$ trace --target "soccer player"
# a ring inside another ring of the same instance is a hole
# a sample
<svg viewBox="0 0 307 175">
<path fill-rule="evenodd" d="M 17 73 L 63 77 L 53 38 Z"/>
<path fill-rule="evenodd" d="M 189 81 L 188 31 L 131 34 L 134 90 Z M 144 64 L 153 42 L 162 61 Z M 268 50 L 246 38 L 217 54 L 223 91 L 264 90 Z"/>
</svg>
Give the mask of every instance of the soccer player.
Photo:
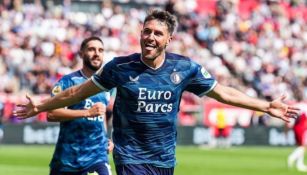
<svg viewBox="0 0 307 175">
<path fill-rule="evenodd" d="M 54 154 L 50 164 L 50 175 L 70 175 L 74 174 L 79 175 L 85 175 L 96 172 L 97 175 L 110 175 L 111 173 L 108 162 L 108 151 L 112 150 L 114 146 L 112 142 L 107 138 L 105 112 L 109 99 L 109 92 L 101 92 L 66 108 L 56 109 L 48 112 L 48 121 L 55 121 L 60 122 L 60 131 Z M 102 40 L 97 37 L 89 37 L 82 42 L 79 54 L 83 61 L 83 65 L 82 69 L 67 75 L 62 78 L 57 82 L 52 91 L 52 96 L 53 96 L 70 87 L 81 84 L 89 79 L 102 65 L 104 48 Z"/>
<path fill-rule="evenodd" d="M 118 57 L 108 63 L 89 80 L 82 84 L 68 89 L 51 98 L 47 99 L 43 102 L 35 102 L 28 96 L 29 102 L 24 104 L 20 104 L 18 109 L 13 113 L 19 118 L 22 119 L 33 116 L 40 112 L 54 109 L 73 104 L 77 102 L 102 91 L 106 91 L 115 87 L 117 91 L 113 112 L 113 141 L 115 145 L 113 153 L 117 175 L 170 175 L 174 174 L 174 168 L 176 164 L 175 154 L 176 140 L 176 122 L 181 96 L 184 91 L 189 91 L 201 97 L 206 95 L 219 101 L 228 104 L 253 110 L 262 111 L 288 122 L 291 117 L 298 114 L 298 109 L 283 103 L 284 96 L 269 102 L 253 98 L 246 95 L 233 88 L 224 86 L 220 84 L 207 72 L 205 68 L 186 57 L 181 55 L 166 52 L 166 48 L 171 42 L 177 23 L 175 16 L 163 10 L 154 10 L 149 13 L 144 22 L 140 37 L 141 53 L 136 53 L 128 56 Z"/>
<path fill-rule="evenodd" d="M 294 163 L 298 171 L 305 172 L 307 172 L 307 167 L 304 163 L 304 158 L 305 152 L 307 148 L 307 117 L 305 112 L 304 112 L 297 118 L 294 124 L 293 129 L 295 137 L 296 143 L 299 146 L 289 155 L 287 161 L 289 169 L 290 168 L 294 166 Z"/>
</svg>

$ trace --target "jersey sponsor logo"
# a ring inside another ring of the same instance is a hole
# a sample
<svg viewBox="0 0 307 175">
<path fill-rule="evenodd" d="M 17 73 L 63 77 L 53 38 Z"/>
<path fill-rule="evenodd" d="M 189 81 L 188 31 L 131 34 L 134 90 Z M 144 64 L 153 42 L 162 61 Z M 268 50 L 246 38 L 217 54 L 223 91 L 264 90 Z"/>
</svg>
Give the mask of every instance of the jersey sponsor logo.
<svg viewBox="0 0 307 175">
<path fill-rule="evenodd" d="M 61 92 L 62 90 L 61 86 L 58 85 L 56 86 L 52 89 L 52 94 L 55 95 Z"/>
<path fill-rule="evenodd" d="M 172 92 L 171 91 L 155 90 L 149 90 L 146 88 L 139 88 L 138 103 L 137 113 L 138 112 L 161 112 L 165 113 L 167 112 L 171 112 L 173 108 L 173 104 L 171 103 L 164 103 L 169 100 L 170 100 L 172 96 Z"/>
<path fill-rule="evenodd" d="M 182 79 L 179 73 L 177 72 L 173 72 L 170 76 L 171 81 L 175 84 L 179 84 L 182 80 Z"/>
<path fill-rule="evenodd" d="M 202 67 L 201 71 L 202 75 L 206 78 L 211 78 L 211 76 L 209 72 L 207 71 L 206 70 L 206 69 Z"/>
<path fill-rule="evenodd" d="M 139 80 L 139 76 L 134 77 L 134 78 L 131 76 L 129 76 L 129 80 L 135 82 Z"/>
</svg>

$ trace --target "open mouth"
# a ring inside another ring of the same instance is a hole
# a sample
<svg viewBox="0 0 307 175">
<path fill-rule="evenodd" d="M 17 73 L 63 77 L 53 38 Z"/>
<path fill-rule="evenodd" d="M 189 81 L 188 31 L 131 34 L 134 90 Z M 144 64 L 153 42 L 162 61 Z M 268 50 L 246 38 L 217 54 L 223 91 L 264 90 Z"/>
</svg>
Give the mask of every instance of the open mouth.
<svg viewBox="0 0 307 175">
<path fill-rule="evenodd" d="M 145 45 L 145 49 L 148 50 L 152 50 L 156 48 L 157 47 L 153 44 L 146 43 Z"/>
</svg>

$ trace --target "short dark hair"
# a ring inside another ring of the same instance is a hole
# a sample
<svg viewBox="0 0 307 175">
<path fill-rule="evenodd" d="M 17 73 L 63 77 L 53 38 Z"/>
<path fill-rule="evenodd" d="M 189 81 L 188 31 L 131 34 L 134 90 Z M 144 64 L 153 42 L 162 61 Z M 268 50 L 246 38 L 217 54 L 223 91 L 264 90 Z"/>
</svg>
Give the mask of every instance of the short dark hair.
<svg viewBox="0 0 307 175">
<path fill-rule="evenodd" d="M 173 34 L 177 26 L 177 20 L 176 16 L 173 15 L 167 11 L 163 10 L 154 9 L 154 10 L 149 11 L 147 16 L 144 21 L 144 24 L 149 21 L 152 20 L 158 20 L 167 24 L 168 30 L 171 35 Z"/>
<path fill-rule="evenodd" d="M 93 41 L 91 40 L 96 40 L 101 42 L 103 45 L 103 41 L 98 37 L 96 36 L 93 36 L 89 37 L 83 40 L 80 47 L 80 51 L 83 51 L 81 50 L 85 49 L 86 46 L 88 42 Z"/>
</svg>

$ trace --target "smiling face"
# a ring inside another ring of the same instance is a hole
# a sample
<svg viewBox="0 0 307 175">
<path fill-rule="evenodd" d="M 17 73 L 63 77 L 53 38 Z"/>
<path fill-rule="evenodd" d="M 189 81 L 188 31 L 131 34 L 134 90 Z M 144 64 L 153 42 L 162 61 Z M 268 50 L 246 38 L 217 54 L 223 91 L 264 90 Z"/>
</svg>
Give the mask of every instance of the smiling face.
<svg viewBox="0 0 307 175">
<path fill-rule="evenodd" d="M 83 65 L 88 68 L 94 71 L 96 71 L 102 66 L 103 60 L 103 56 L 104 48 L 102 43 L 98 40 L 90 40 L 86 45 L 80 52 L 80 56 L 83 60 Z"/>
<path fill-rule="evenodd" d="M 140 42 L 142 51 L 142 57 L 143 61 L 148 62 L 155 61 L 158 57 L 158 60 L 164 60 L 164 55 L 166 47 L 170 42 L 172 38 L 172 37 L 168 30 L 168 27 L 165 22 L 162 22 L 158 20 L 154 19 L 146 22 L 143 27 L 141 34 Z"/>
</svg>

